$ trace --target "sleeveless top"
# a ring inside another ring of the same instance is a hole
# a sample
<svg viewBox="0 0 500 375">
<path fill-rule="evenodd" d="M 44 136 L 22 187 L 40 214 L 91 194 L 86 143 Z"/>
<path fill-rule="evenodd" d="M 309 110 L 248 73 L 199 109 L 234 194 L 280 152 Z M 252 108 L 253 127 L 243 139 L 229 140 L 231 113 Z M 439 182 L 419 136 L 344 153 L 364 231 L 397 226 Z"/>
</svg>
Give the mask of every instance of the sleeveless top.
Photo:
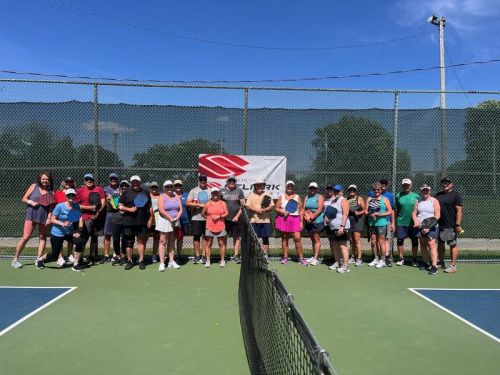
<svg viewBox="0 0 500 375">
<path fill-rule="evenodd" d="M 289 199 L 286 199 L 286 194 L 284 194 L 282 195 L 282 199 L 281 206 L 283 210 L 289 201 Z M 299 208 L 296 208 L 298 209 L 294 212 L 293 213 L 289 213 L 289 216 L 299 216 Z M 293 195 L 295 196 L 291 199 L 294 200 L 298 203 L 298 195 L 296 194 Z"/>
<path fill-rule="evenodd" d="M 421 224 L 423 220 L 427 218 L 433 217 L 435 216 L 434 207 L 434 199 L 436 198 L 430 197 L 429 199 L 425 200 L 419 201 L 417 207 L 417 218 Z"/>
<path fill-rule="evenodd" d="M 318 209 L 318 194 L 313 195 L 315 196 L 307 196 L 304 209 L 312 211 L 315 214 Z M 314 221 L 314 223 L 323 223 L 324 219 L 324 213 L 322 212 Z"/>
<path fill-rule="evenodd" d="M 353 197 L 346 198 L 348 202 L 349 206 L 349 216 L 353 216 L 351 217 L 357 216 L 353 213 L 356 211 L 359 211 L 361 207 L 362 206 L 358 203 L 359 201 L 359 196 L 357 195 Z"/>
<path fill-rule="evenodd" d="M 333 230 L 339 229 L 340 226 L 342 221 L 343 211 L 342 206 L 342 202 L 347 198 L 340 196 L 338 196 L 333 199 L 331 204 L 330 205 L 336 208 L 338 212 L 337 213 L 336 217 L 330 222 L 330 229 Z M 344 229 L 349 229 L 350 227 L 350 222 L 347 218 Z"/>
<path fill-rule="evenodd" d="M 383 213 L 387 212 L 385 204 L 384 198 L 381 194 L 380 198 L 370 198 L 370 201 L 368 205 L 368 221 L 370 226 L 388 226 L 389 221 L 387 216 L 379 216 L 374 219 L 370 216 L 370 212 L 374 211 L 376 212 Z"/>
<path fill-rule="evenodd" d="M 42 206 L 38 205 L 34 207 L 28 204 L 26 210 L 25 220 L 40 224 L 45 224 L 47 220 L 49 212 L 50 212 L 51 206 Z M 33 191 L 30 195 L 28 199 L 29 199 L 35 202 L 39 201 L 41 194 L 39 189 L 39 184 L 35 184 L 35 187 Z"/>
<path fill-rule="evenodd" d="M 206 227 L 210 232 L 215 233 L 222 232 L 225 228 L 225 218 L 215 220 L 214 222 L 213 217 L 218 216 L 224 214 L 224 207 L 225 203 L 220 200 L 216 202 L 211 200 L 208 204 L 207 212 Z"/>
<path fill-rule="evenodd" d="M 180 210 L 180 206 L 176 194 L 172 197 L 167 195 L 168 194 L 163 193 L 162 195 L 164 199 L 164 208 L 171 217 L 175 218 Z"/>
</svg>

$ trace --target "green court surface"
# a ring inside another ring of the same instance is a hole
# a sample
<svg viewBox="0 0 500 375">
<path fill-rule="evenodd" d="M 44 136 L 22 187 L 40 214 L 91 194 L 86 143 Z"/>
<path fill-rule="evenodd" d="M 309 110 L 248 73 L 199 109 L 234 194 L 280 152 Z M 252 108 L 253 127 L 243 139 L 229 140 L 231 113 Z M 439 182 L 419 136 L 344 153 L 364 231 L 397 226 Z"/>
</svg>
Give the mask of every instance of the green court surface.
<svg viewBox="0 0 500 375">
<path fill-rule="evenodd" d="M 170 269 L 161 274 L 155 264 L 142 271 L 137 267 L 125 272 L 120 266 L 112 267 L 109 263 L 91 268 L 83 275 L 68 269 L 50 269 L 36 270 L 32 261 L 24 261 L 25 266 L 17 271 L 10 267 L 10 261 L 0 261 L 0 285 L 19 286 L 76 286 L 77 289 L 36 314 L 0 337 L 0 373 L 5 375 L 34 374 L 249 374 L 240 328 L 237 290 L 238 286 L 239 266 L 231 263 L 223 270 L 214 264 L 211 269 L 204 269 L 202 265 L 189 264 L 176 271 Z"/>
</svg>

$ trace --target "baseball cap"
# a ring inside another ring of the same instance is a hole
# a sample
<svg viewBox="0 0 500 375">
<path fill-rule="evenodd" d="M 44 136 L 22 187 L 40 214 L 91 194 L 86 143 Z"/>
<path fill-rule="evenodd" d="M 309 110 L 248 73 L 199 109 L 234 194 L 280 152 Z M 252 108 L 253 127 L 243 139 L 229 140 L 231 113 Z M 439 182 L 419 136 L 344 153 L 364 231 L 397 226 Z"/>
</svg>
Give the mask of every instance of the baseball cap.
<svg viewBox="0 0 500 375">
<path fill-rule="evenodd" d="M 388 185 L 389 183 L 387 179 L 382 179 L 379 181 L 381 183 L 379 184 Z"/>
<path fill-rule="evenodd" d="M 118 175 L 115 173 L 111 173 L 108 178 L 110 179 L 113 178 L 118 179 Z"/>
<path fill-rule="evenodd" d="M 207 181 L 207 176 L 205 174 L 201 174 L 198 176 L 198 180 L 201 181 Z"/>
<path fill-rule="evenodd" d="M 295 185 L 294 181 L 290 180 L 286 182 L 285 186 L 291 185 L 295 186 Z"/>
<path fill-rule="evenodd" d="M 347 190 L 350 191 L 348 190 L 353 190 L 357 191 L 358 189 L 356 185 L 354 184 L 350 184 L 352 185 L 349 185 Z"/>
<path fill-rule="evenodd" d="M 183 185 L 183 181 L 179 179 L 175 180 L 174 180 L 173 184 L 175 185 L 180 184 L 178 185 Z"/>
<path fill-rule="evenodd" d="M 152 181 L 149 185 L 149 187 L 159 187 L 159 186 L 158 182 L 154 181 Z"/>
<path fill-rule="evenodd" d="M 93 180 L 94 178 L 93 174 L 89 173 L 88 173 L 84 175 L 84 179 L 91 179 Z"/>
<path fill-rule="evenodd" d="M 74 180 L 72 177 L 68 176 L 66 178 L 65 176 L 64 182 L 69 182 L 69 181 L 73 182 Z"/>
<path fill-rule="evenodd" d="M 163 187 L 164 187 L 168 185 L 173 185 L 173 182 L 170 180 L 166 180 L 165 182 L 164 180 Z"/>
<path fill-rule="evenodd" d="M 423 184 L 420 188 L 420 190 L 422 190 L 426 189 L 431 190 L 431 187 L 427 184 Z"/>
<path fill-rule="evenodd" d="M 403 179 L 401 183 L 402 185 L 406 184 L 411 185 L 412 183 L 412 181 L 410 179 L 406 178 L 404 179 Z"/>
<path fill-rule="evenodd" d="M 120 185 L 124 184 L 129 185 L 131 184 L 126 180 L 122 180 L 121 182 L 120 180 Z"/>
<path fill-rule="evenodd" d="M 443 177 L 440 181 L 440 183 L 444 183 L 446 182 L 450 183 L 453 181 L 448 177 Z"/>
<path fill-rule="evenodd" d="M 333 190 L 334 186 L 333 184 L 329 184 L 324 188 L 326 189 Z"/>
<path fill-rule="evenodd" d="M 315 187 L 313 188 L 318 188 L 318 184 L 315 182 L 311 182 L 308 186 L 308 188 Z"/>
<path fill-rule="evenodd" d="M 254 181 L 254 185 L 261 184 L 265 184 L 265 180 L 262 178 L 257 178 L 255 182 Z"/>
<path fill-rule="evenodd" d="M 344 189 L 342 185 L 338 184 L 334 186 L 333 189 L 334 190 L 339 191 L 343 191 Z"/>
<path fill-rule="evenodd" d="M 229 175 L 226 181 L 228 182 L 232 180 L 236 181 L 236 179 L 235 175 Z"/>
<path fill-rule="evenodd" d="M 213 187 L 210 189 L 210 193 L 218 192 L 221 190 L 217 187 Z"/>
<path fill-rule="evenodd" d="M 140 176 L 136 175 L 134 175 L 130 178 L 130 182 L 134 181 L 135 180 L 141 182 L 141 180 Z"/>
<path fill-rule="evenodd" d="M 67 189 L 65 191 L 65 195 L 69 195 L 71 194 L 76 195 L 76 191 L 72 188 Z"/>
</svg>

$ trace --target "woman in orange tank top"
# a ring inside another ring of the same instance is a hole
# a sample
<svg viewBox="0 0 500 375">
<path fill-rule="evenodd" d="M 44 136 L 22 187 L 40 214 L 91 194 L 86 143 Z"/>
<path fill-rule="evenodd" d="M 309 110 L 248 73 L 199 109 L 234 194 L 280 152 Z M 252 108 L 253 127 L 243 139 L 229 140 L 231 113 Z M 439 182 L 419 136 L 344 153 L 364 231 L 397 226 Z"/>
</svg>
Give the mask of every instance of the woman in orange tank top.
<svg viewBox="0 0 500 375">
<path fill-rule="evenodd" d="M 205 264 L 206 269 L 210 267 L 210 257 L 214 238 L 218 239 L 220 254 L 221 258 L 220 263 L 220 267 L 225 267 L 225 256 L 227 233 L 225 229 L 225 218 L 228 214 L 228 210 L 225 202 L 220 199 L 220 189 L 215 187 L 210 189 L 211 199 L 203 208 L 202 214 L 206 219 L 206 227 L 205 236 L 207 240 L 206 256 L 207 260 Z"/>
</svg>

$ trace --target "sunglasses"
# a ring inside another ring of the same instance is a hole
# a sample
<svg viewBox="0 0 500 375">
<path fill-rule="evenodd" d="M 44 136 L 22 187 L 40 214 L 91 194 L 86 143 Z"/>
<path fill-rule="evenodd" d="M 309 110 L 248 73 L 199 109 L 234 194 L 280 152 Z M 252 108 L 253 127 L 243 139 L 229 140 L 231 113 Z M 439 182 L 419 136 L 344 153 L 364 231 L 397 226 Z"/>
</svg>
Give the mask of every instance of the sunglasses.
<svg viewBox="0 0 500 375">
<path fill-rule="evenodd" d="M 164 188 L 173 188 L 173 185 L 165 185 Z"/>
<path fill-rule="evenodd" d="M 90 178 L 85 178 L 84 181 L 86 182 L 90 181 L 94 181 L 94 179 Z"/>
<path fill-rule="evenodd" d="M 177 187 L 181 187 L 184 185 L 180 184 L 175 184 L 174 187 L 179 188 Z"/>
<path fill-rule="evenodd" d="M 74 194 L 69 194 L 67 195 L 66 196 L 66 197 L 71 198 L 75 198 L 76 195 Z"/>
<path fill-rule="evenodd" d="M 123 187 L 127 187 L 130 186 L 126 184 L 123 184 L 119 186 L 123 188 Z"/>
</svg>

